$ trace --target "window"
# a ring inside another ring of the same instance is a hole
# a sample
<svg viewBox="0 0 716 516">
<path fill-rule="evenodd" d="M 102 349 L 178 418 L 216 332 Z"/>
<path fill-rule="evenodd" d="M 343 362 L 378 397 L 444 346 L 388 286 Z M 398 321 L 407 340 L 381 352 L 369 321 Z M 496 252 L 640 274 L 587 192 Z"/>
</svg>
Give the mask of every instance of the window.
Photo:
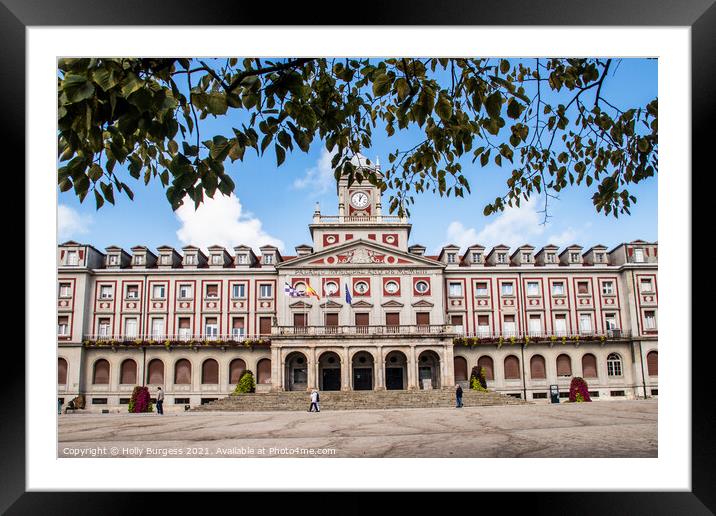
<svg viewBox="0 0 716 516">
<path fill-rule="evenodd" d="M 151 332 L 152 338 L 156 340 L 164 337 L 165 331 L 164 318 L 152 318 L 151 323 Z"/>
<path fill-rule="evenodd" d="M 578 281 L 577 284 L 577 293 L 580 294 L 589 294 L 589 282 L 587 281 Z"/>
<path fill-rule="evenodd" d="M 105 337 L 109 336 L 110 332 L 110 323 L 108 318 L 101 318 L 103 319 L 99 319 L 98 324 L 99 332 L 99 336 L 104 337 Z"/>
<path fill-rule="evenodd" d="M 139 288 L 138 285 L 128 285 L 126 288 L 126 299 L 138 299 Z"/>
<path fill-rule="evenodd" d="M 218 362 L 214 359 L 208 359 L 203 362 L 202 367 L 202 384 L 218 384 L 219 370 Z"/>
<path fill-rule="evenodd" d="M 566 314 L 556 314 L 554 324 L 554 331 L 556 336 L 566 336 L 567 332 Z"/>
<path fill-rule="evenodd" d="M 641 279 L 640 280 L 640 291 L 643 293 L 652 293 L 653 291 L 653 284 L 652 279 L 648 278 L 643 278 Z"/>
<path fill-rule="evenodd" d="M 481 261 L 481 253 L 475 252 L 473 253 L 472 254 L 472 259 L 473 263 L 480 263 Z"/>
<path fill-rule="evenodd" d="M 205 333 L 204 331 L 206 337 L 212 339 L 216 338 L 218 335 L 218 326 L 216 318 L 210 317 L 212 318 L 206 318 L 205 323 Z"/>
<path fill-rule="evenodd" d="M 580 333 L 585 334 L 592 334 L 592 319 L 591 314 L 580 314 L 579 317 L 580 329 Z"/>
<path fill-rule="evenodd" d="M 546 262 L 549 263 L 555 263 L 556 259 L 555 254 L 553 253 L 547 253 L 546 256 Z"/>
<path fill-rule="evenodd" d="M 271 324 L 272 320 L 271 317 L 259 317 L 259 331 L 260 335 L 271 335 Z"/>
<path fill-rule="evenodd" d="M 644 262 L 644 253 L 643 249 L 639 248 L 635 248 L 634 251 L 634 261 L 638 263 Z"/>
<path fill-rule="evenodd" d="M 595 253 L 595 260 L 594 258 L 595 263 L 602 263 L 605 261 L 604 258 L 604 253 Z"/>
<path fill-rule="evenodd" d="M 614 285 L 613 281 L 606 281 L 602 282 L 602 294 L 605 295 L 613 295 L 614 293 Z"/>
<path fill-rule="evenodd" d="M 503 264 L 506 263 L 506 253 L 498 253 L 497 256 L 497 263 Z"/>
<path fill-rule="evenodd" d="M 449 296 L 452 297 L 462 297 L 462 283 L 460 282 L 450 282 L 449 285 Z"/>
<path fill-rule="evenodd" d="M 530 360 L 530 375 L 532 379 L 546 379 L 546 372 L 545 359 L 540 355 L 534 355 Z"/>
<path fill-rule="evenodd" d="M 479 282 L 475 284 L 476 288 L 476 296 L 488 296 L 488 286 L 487 282 Z"/>
<path fill-rule="evenodd" d="M 570 260 L 572 263 L 576 263 L 580 261 L 580 258 L 579 253 L 573 252 L 571 253 L 570 254 Z"/>
<path fill-rule="evenodd" d="M 463 319 L 462 315 L 452 315 L 450 319 L 450 324 L 454 327 L 454 331 L 459 334 L 462 334 L 464 330 L 463 325 Z"/>
<path fill-rule="evenodd" d="M 218 284 L 210 284 L 206 286 L 205 298 L 212 298 L 214 299 L 219 297 L 218 292 Z"/>
<path fill-rule="evenodd" d="M 223 259 L 221 255 L 217 254 L 213 255 L 212 256 L 212 264 L 217 265 L 222 265 L 223 263 Z"/>
<path fill-rule="evenodd" d="M 419 326 L 429 326 L 430 322 L 430 313 L 428 312 L 417 312 L 416 315 L 416 324 Z"/>
<path fill-rule="evenodd" d="M 113 254 L 114 255 L 109 255 L 108 260 L 109 265 L 117 265 L 118 263 L 118 256 Z"/>
<path fill-rule="evenodd" d="M 385 292 L 388 294 L 394 294 L 398 293 L 400 289 L 399 285 L 397 281 L 393 281 L 391 280 L 386 283 L 384 289 L 385 287 Z"/>
<path fill-rule="evenodd" d="M 69 333 L 69 328 L 68 323 L 69 319 L 68 316 L 62 316 L 58 317 L 58 335 L 61 336 L 67 336 Z"/>
<path fill-rule="evenodd" d="M 240 264 L 246 264 L 248 263 L 248 259 L 247 255 L 243 254 L 239 254 L 238 256 L 237 254 L 237 263 Z"/>
<path fill-rule="evenodd" d="M 237 339 L 245 337 L 245 325 L 243 317 L 234 317 L 232 323 L 232 338 Z"/>
<path fill-rule="evenodd" d="M 504 361 L 504 377 L 508 380 L 512 379 L 516 380 L 520 379 L 519 365 L 519 361 L 517 357 L 513 355 L 507 356 Z"/>
<path fill-rule="evenodd" d="M 485 337 L 490 335 L 489 316 L 487 315 L 478 315 L 477 321 L 478 331 L 478 336 Z"/>
<path fill-rule="evenodd" d="M 110 366 L 108 361 L 104 359 L 100 359 L 95 362 L 93 370 L 93 384 L 109 384 L 109 370 Z"/>
<path fill-rule="evenodd" d="M 190 318 L 186 317 L 187 318 L 179 318 L 178 322 L 179 340 L 187 340 L 191 338 L 191 327 Z"/>
<path fill-rule="evenodd" d="M 572 375 L 571 364 L 571 359 L 568 355 L 564 354 L 560 354 L 557 358 L 556 362 L 557 370 L 557 376 L 563 377 L 567 376 L 567 377 Z"/>
<path fill-rule="evenodd" d="M 196 260 L 195 255 L 191 254 L 189 254 L 185 256 L 184 260 L 184 264 L 187 265 L 192 265 L 196 264 Z"/>
<path fill-rule="evenodd" d="M 397 312 L 390 312 L 386 314 L 386 321 L 387 331 L 390 333 L 396 333 L 399 331 L 400 319 L 400 314 Z"/>
<path fill-rule="evenodd" d="M 161 256 L 161 264 L 164 265 L 171 265 L 171 256 L 167 254 Z"/>
<path fill-rule="evenodd" d="M 272 285 L 268 284 L 264 284 L 260 285 L 260 297 L 263 298 L 271 298 L 272 296 Z"/>
<path fill-rule="evenodd" d="M 616 313 L 605 313 L 605 324 L 607 331 L 613 330 L 617 329 L 616 317 Z"/>
<path fill-rule="evenodd" d="M 264 256 L 263 263 L 267 265 L 272 264 L 273 262 L 273 255 L 267 254 L 265 255 Z"/>
<path fill-rule="evenodd" d="M 71 297 L 71 284 L 69 283 L 61 283 L 59 286 L 59 297 L 62 298 L 67 298 Z"/>
<path fill-rule="evenodd" d="M 647 355 L 647 370 L 649 376 L 658 376 L 658 351 L 650 351 Z"/>
<path fill-rule="evenodd" d="M 455 263 L 456 259 L 456 257 L 455 253 L 448 253 L 447 255 L 447 259 L 448 263 Z"/>
<path fill-rule="evenodd" d="M 491 357 L 484 355 L 486 356 L 481 356 L 478 360 L 478 367 L 485 369 L 485 379 L 489 381 L 494 381 L 494 367 L 493 360 Z"/>
<path fill-rule="evenodd" d="M 504 317 L 503 330 L 503 334 L 507 337 L 516 336 L 516 328 L 515 315 L 505 315 Z"/>
<path fill-rule="evenodd" d="M 539 284 L 540 283 L 531 281 L 527 283 L 527 295 L 530 296 L 535 296 L 539 295 Z"/>
<path fill-rule="evenodd" d="M 522 253 L 522 262 L 525 263 L 530 263 L 531 259 L 531 254 L 529 253 Z"/>
<path fill-rule="evenodd" d="M 112 299 L 113 295 L 113 287 L 110 285 L 102 285 L 100 288 L 100 299 Z"/>
<path fill-rule="evenodd" d="M 369 313 L 355 313 L 355 324 L 357 333 L 368 333 L 369 319 Z"/>
<path fill-rule="evenodd" d="M 510 296 L 514 295 L 514 288 L 513 283 L 502 283 L 501 286 L 501 292 L 503 296 Z"/>
<path fill-rule="evenodd" d="M 125 321 L 125 329 L 124 331 L 125 337 L 132 338 L 137 337 L 138 331 L 137 322 L 137 318 L 126 318 Z"/>
<path fill-rule="evenodd" d="M 165 298 L 166 286 L 163 284 L 159 285 L 154 285 L 152 288 L 152 298 L 155 299 L 163 299 Z"/>
<path fill-rule="evenodd" d="M 644 326 L 645 330 L 656 330 L 656 318 L 655 311 L 644 311 Z"/>
<path fill-rule="evenodd" d="M 236 299 L 239 298 L 244 298 L 245 296 L 245 285 L 243 284 L 234 284 L 232 287 L 232 298 Z"/>
<path fill-rule="evenodd" d="M 137 255 L 136 257 L 135 255 L 134 261 L 136 265 L 141 265 L 144 263 L 144 259 L 143 255 Z"/>
<path fill-rule="evenodd" d="M 77 251 L 67 251 L 66 260 L 66 265 L 75 266 L 79 264 Z"/>
<path fill-rule="evenodd" d="M 529 319 L 529 334 L 532 336 L 540 336 L 542 332 L 541 316 L 538 314 L 530 314 Z"/>
<path fill-rule="evenodd" d="M 354 289 L 357 294 L 362 295 L 367 293 L 369 289 L 369 286 L 367 282 L 363 281 L 359 281 L 354 284 Z"/>
<path fill-rule="evenodd" d="M 179 285 L 179 299 L 191 299 L 192 297 L 192 286 L 188 284 L 181 284 L 183 285 Z"/>
<path fill-rule="evenodd" d="M 325 295 L 330 296 L 336 295 L 338 292 L 339 288 L 337 283 L 332 281 L 330 281 L 325 283 L 324 287 L 325 293 Z"/>
<path fill-rule="evenodd" d="M 415 287 L 416 291 L 421 294 L 428 292 L 429 288 L 429 284 L 425 281 L 420 281 L 416 282 Z"/>
<path fill-rule="evenodd" d="M 563 282 L 554 282 L 552 285 L 552 295 L 555 296 L 561 296 L 565 295 L 565 291 L 564 284 Z"/>
<path fill-rule="evenodd" d="M 595 355 L 589 353 L 582 356 L 582 369 L 584 378 L 597 378 L 597 363 Z"/>
<path fill-rule="evenodd" d="M 622 376 L 622 361 L 620 356 L 615 353 L 610 353 L 607 358 L 607 370 L 608 376 Z"/>
</svg>

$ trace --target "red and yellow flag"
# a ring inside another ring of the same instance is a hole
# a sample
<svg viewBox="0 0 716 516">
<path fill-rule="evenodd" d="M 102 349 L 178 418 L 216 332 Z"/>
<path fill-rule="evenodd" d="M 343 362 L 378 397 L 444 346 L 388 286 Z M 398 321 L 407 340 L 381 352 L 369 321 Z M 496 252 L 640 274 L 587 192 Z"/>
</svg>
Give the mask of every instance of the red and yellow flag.
<svg viewBox="0 0 716 516">
<path fill-rule="evenodd" d="M 320 300 L 320 296 L 318 294 L 311 286 L 307 284 L 306 288 L 306 292 L 307 292 L 309 296 L 313 296 Z"/>
</svg>

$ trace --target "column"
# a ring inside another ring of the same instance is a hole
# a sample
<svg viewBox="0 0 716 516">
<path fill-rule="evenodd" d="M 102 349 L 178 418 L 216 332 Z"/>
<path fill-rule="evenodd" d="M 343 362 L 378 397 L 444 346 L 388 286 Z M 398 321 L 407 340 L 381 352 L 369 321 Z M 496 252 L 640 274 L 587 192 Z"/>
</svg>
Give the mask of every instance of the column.
<svg viewBox="0 0 716 516">
<path fill-rule="evenodd" d="M 283 375 L 284 367 L 282 357 L 281 348 L 277 347 L 272 347 L 271 352 L 272 380 L 271 391 L 284 391 Z M 257 374 L 256 366 L 253 374 Z"/>
<path fill-rule="evenodd" d="M 442 368 L 441 387 L 455 387 L 454 366 L 454 351 L 452 342 L 444 346 L 442 354 L 444 358 L 442 361 Z"/>
<path fill-rule="evenodd" d="M 407 354 L 408 381 L 408 389 L 412 390 L 417 388 L 417 383 L 416 379 L 417 375 L 416 364 L 416 350 L 414 346 L 411 347 Z"/>
<path fill-rule="evenodd" d="M 306 350 L 305 354 L 307 358 L 307 387 L 309 390 L 317 388 L 315 363 L 316 362 L 315 355 L 315 348 L 311 348 L 313 349 Z"/>
<path fill-rule="evenodd" d="M 385 390 L 384 373 L 384 364 L 383 349 L 382 347 L 378 347 L 376 352 L 376 356 L 374 365 L 375 383 L 375 390 Z"/>
<path fill-rule="evenodd" d="M 350 379 L 351 369 L 350 356 L 348 348 L 344 348 L 341 359 L 341 390 L 346 391 L 350 391 Z"/>
</svg>

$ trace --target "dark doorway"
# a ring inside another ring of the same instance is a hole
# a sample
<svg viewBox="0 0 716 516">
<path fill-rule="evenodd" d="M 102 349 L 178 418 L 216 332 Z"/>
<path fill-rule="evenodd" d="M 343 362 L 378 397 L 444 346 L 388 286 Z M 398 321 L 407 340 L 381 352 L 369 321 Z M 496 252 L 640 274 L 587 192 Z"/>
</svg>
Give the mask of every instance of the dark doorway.
<svg viewBox="0 0 716 516">
<path fill-rule="evenodd" d="M 339 391 L 341 379 L 340 378 L 340 369 L 322 369 L 322 390 L 327 391 Z"/>
<path fill-rule="evenodd" d="M 353 368 L 353 390 L 372 390 L 373 370 L 372 368 Z"/>
<path fill-rule="evenodd" d="M 386 390 L 403 390 L 403 367 L 386 367 Z"/>
</svg>

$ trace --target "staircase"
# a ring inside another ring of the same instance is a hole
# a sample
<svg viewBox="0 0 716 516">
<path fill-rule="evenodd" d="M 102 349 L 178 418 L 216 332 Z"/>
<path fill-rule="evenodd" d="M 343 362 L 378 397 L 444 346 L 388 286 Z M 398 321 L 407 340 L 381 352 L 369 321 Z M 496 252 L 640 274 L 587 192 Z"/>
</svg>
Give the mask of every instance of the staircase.
<svg viewBox="0 0 716 516">
<path fill-rule="evenodd" d="M 455 394 L 453 389 L 426 390 L 336 391 L 320 392 L 320 410 L 342 410 L 451 407 L 455 407 Z M 227 397 L 190 409 L 194 411 L 307 411 L 310 404 L 310 392 L 283 392 L 240 394 L 232 394 Z M 464 390 L 463 401 L 465 407 L 526 404 L 525 401 L 493 392 L 483 392 Z"/>
</svg>

